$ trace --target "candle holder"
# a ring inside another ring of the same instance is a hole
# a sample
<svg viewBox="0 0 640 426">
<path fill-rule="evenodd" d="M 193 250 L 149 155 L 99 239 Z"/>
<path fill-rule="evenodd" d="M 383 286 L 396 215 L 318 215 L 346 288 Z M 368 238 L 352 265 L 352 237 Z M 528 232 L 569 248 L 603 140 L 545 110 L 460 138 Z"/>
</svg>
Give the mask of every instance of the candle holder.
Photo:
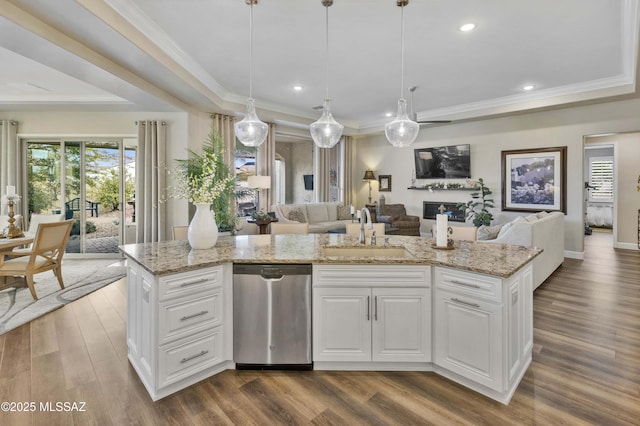
<svg viewBox="0 0 640 426">
<path fill-rule="evenodd" d="M 7 238 L 17 238 L 25 236 L 22 230 L 15 226 L 14 209 L 14 201 L 9 199 L 7 203 L 8 207 L 8 214 L 9 218 L 8 221 L 9 225 L 7 234 Z"/>
</svg>

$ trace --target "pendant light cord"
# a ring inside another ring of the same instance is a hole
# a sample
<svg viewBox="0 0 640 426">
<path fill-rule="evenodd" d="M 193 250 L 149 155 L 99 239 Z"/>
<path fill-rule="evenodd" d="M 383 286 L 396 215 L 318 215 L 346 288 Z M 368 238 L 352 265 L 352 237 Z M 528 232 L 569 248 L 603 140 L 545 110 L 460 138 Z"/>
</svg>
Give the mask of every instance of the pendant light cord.
<svg viewBox="0 0 640 426">
<path fill-rule="evenodd" d="M 253 6 L 254 2 L 252 1 L 250 4 L 250 19 L 249 42 L 249 51 L 250 55 L 249 66 L 249 76 L 250 80 L 249 89 L 249 98 L 252 99 L 252 79 L 253 57 L 253 34 L 252 36 L 253 30 Z"/>
<path fill-rule="evenodd" d="M 329 99 L 329 11 L 329 5 L 325 6 L 326 12 L 325 20 L 326 42 L 326 98 L 324 99 Z"/>
<path fill-rule="evenodd" d="M 404 3 L 402 3 L 401 8 L 401 66 L 400 97 L 402 100 L 403 96 L 404 76 Z"/>
</svg>

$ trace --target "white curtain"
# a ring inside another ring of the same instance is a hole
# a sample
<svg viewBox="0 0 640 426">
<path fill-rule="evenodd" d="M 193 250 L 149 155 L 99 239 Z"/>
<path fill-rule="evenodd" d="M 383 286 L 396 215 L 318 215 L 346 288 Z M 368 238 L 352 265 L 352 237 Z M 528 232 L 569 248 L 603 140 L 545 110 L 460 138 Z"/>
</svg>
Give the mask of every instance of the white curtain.
<svg viewBox="0 0 640 426">
<path fill-rule="evenodd" d="M 22 203 L 26 202 L 26 194 L 22 193 L 24 188 L 23 171 L 23 161 L 18 143 L 17 132 L 18 122 L 7 120 L 0 120 L 0 194 L 4 195 L 8 185 L 15 186 L 16 193 L 22 196 Z M 6 206 L 2 206 L 3 213 Z M 20 209 L 16 207 L 16 214 Z"/>
<path fill-rule="evenodd" d="M 330 172 L 330 157 L 331 149 L 324 148 L 320 148 L 314 145 L 315 153 L 315 170 L 314 185 L 316 202 L 324 202 L 329 201 L 330 183 L 329 184 Z"/>
<path fill-rule="evenodd" d="M 344 205 L 350 205 L 354 204 L 353 187 L 353 147 L 354 141 L 352 137 L 348 136 L 344 136 L 342 141 L 343 149 L 343 158 L 344 190 L 343 199 Z"/>
<path fill-rule="evenodd" d="M 219 132 L 224 142 L 224 162 L 228 165 L 233 173 L 235 173 L 234 161 L 235 153 L 235 133 L 234 131 L 235 117 L 222 114 L 212 114 L 211 116 L 213 128 Z"/>
<path fill-rule="evenodd" d="M 166 123 L 158 121 L 141 121 L 136 123 L 138 127 L 138 143 L 136 177 L 136 194 L 137 243 L 155 242 L 165 240 L 165 224 L 166 214 L 165 203 L 160 203 L 161 196 L 166 187 L 165 169 L 166 165 Z"/>
<path fill-rule="evenodd" d="M 274 193 L 275 161 L 276 160 L 275 147 L 275 134 L 276 126 L 272 123 L 267 123 L 269 127 L 268 135 L 264 143 L 258 147 L 257 171 L 258 175 L 265 176 L 269 176 L 271 179 L 271 188 L 267 190 L 261 190 L 260 193 L 258 210 L 270 211 L 271 206 L 275 204 Z"/>
</svg>

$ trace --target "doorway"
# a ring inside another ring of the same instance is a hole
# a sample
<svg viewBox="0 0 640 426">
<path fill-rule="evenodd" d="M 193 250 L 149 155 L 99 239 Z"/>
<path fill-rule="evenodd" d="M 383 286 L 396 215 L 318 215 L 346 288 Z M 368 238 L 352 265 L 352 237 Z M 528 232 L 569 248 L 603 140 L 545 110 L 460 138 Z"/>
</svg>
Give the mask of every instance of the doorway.
<svg viewBox="0 0 640 426">
<path fill-rule="evenodd" d="M 30 141 L 26 142 L 27 170 L 27 188 L 29 216 L 33 214 L 58 214 L 74 221 L 66 252 L 76 254 L 94 254 L 119 256 L 118 245 L 128 242 L 125 237 L 135 220 L 135 168 L 136 150 L 135 143 L 116 138 L 103 140 L 84 140 Z"/>
<path fill-rule="evenodd" d="M 614 245 L 614 238 L 616 223 L 616 203 L 617 195 L 615 190 L 616 180 L 615 141 L 611 139 L 611 135 L 606 137 L 589 137 L 585 139 L 584 150 L 584 160 L 583 175 L 584 185 L 583 204 L 585 245 L 590 242 L 586 239 L 598 240 L 599 244 L 605 244 L 610 247 Z"/>
</svg>

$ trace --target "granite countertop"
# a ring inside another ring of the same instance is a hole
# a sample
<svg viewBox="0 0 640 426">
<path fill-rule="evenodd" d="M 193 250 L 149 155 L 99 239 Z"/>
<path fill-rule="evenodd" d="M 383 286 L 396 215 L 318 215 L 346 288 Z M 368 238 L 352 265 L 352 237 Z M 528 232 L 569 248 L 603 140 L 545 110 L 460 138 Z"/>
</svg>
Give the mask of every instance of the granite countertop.
<svg viewBox="0 0 640 426">
<path fill-rule="evenodd" d="M 154 275 L 163 275 L 198 269 L 228 262 L 241 263 L 309 263 L 324 264 L 328 263 L 343 264 L 426 264 L 449 267 L 506 278 L 512 275 L 540 253 L 541 249 L 502 244 L 490 244 L 479 242 L 456 241 L 453 250 L 439 250 L 432 247 L 435 241 L 433 238 L 394 236 L 378 237 L 378 247 L 382 248 L 386 237 L 391 246 L 403 246 L 407 252 L 404 257 L 371 256 L 367 257 L 345 256 L 325 256 L 324 246 L 363 246 L 357 243 L 357 237 L 341 234 L 317 234 L 301 235 L 289 234 L 287 235 L 247 235 L 231 237 L 220 237 L 214 248 L 203 250 L 192 250 L 187 241 L 165 241 L 156 243 L 134 244 L 120 246 L 120 250 L 129 258 L 133 260 Z"/>
</svg>

